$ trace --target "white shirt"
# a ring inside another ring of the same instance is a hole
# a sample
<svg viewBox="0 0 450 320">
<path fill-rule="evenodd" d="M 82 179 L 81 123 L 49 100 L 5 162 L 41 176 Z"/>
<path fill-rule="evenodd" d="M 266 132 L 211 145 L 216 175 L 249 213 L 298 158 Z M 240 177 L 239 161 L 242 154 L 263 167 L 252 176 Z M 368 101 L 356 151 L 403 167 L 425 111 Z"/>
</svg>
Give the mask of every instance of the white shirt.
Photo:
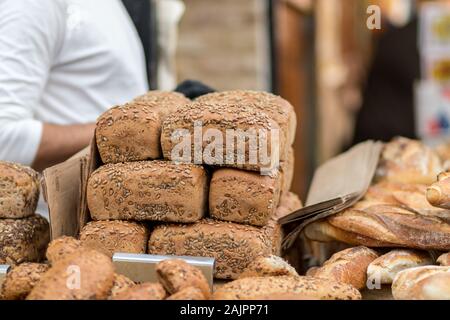
<svg viewBox="0 0 450 320">
<path fill-rule="evenodd" d="M 8 160 L 30 165 L 35 158 L 40 142 L 43 123 L 63 124 L 87 123 L 95 121 L 100 114 L 115 104 L 121 104 L 147 91 L 146 69 L 142 46 L 135 28 L 120 0 L 0 0 L 0 160 Z"/>
</svg>

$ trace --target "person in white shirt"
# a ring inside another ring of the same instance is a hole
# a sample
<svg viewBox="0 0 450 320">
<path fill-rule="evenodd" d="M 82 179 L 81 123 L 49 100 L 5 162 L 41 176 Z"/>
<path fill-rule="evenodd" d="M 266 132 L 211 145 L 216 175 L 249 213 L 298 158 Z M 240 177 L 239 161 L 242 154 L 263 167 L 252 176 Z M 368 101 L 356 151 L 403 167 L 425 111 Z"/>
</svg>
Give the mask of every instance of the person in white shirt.
<svg viewBox="0 0 450 320">
<path fill-rule="evenodd" d="M 92 138 L 96 119 L 102 112 L 115 105 L 124 103 L 148 90 L 144 52 L 136 30 L 122 2 L 118 0 L 0 0 L 0 160 L 19 162 L 40 170 L 65 160 L 89 144 Z"/>
</svg>

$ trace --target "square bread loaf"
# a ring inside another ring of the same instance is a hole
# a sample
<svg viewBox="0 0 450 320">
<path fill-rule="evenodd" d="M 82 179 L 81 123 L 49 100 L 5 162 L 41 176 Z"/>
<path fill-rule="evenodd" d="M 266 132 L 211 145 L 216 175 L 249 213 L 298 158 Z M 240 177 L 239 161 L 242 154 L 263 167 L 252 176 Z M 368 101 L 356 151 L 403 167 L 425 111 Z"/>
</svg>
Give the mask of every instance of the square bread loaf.
<svg viewBox="0 0 450 320">
<path fill-rule="evenodd" d="M 271 172 L 279 167 L 280 161 L 286 160 L 287 154 L 286 140 L 278 124 L 267 115 L 248 105 L 236 103 L 232 104 L 217 102 L 204 103 L 200 102 L 195 102 L 181 108 L 175 113 L 169 115 L 163 123 L 161 137 L 161 145 L 164 158 L 178 162 L 195 163 L 202 163 L 215 166 L 229 167 L 255 171 L 265 170 Z"/>
<path fill-rule="evenodd" d="M 197 221 L 204 216 L 207 208 L 208 188 L 208 178 L 205 169 L 200 166 L 188 164 L 178 164 L 162 161 L 144 161 L 104 165 L 93 172 L 89 179 L 87 189 L 87 201 L 92 219 L 97 220 L 144 220 L 188 223 Z"/>
<path fill-rule="evenodd" d="M 253 172 L 228 168 L 222 168 L 217 170 L 213 173 L 210 186 L 209 201 L 209 210 L 211 217 L 220 220 L 228 221 L 258 226 L 265 226 L 274 214 L 280 200 L 281 180 L 281 175 L 278 171 L 274 176 L 261 175 L 257 172 Z"/>
<path fill-rule="evenodd" d="M 161 225 L 155 228 L 150 237 L 148 248 L 150 254 L 211 257 L 215 257 L 216 261 L 214 276 L 218 279 L 237 279 L 247 266 L 258 257 L 278 254 L 281 238 L 280 230 L 279 226 L 274 223 L 262 228 L 208 219 L 204 219 L 197 223 L 189 225 L 174 224 L 166 225 Z"/>
<path fill-rule="evenodd" d="M 171 113 L 176 111 L 178 107 L 186 104 L 191 101 L 181 94 L 173 92 L 151 91 L 146 94 L 139 97 L 127 104 L 114 107 L 102 114 L 97 120 L 96 133 L 96 139 L 97 145 L 101 158 L 104 163 L 113 163 L 154 159 L 158 159 L 162 157 L 160 145 L 161 124 L 165 117 Z"/>
</svg>

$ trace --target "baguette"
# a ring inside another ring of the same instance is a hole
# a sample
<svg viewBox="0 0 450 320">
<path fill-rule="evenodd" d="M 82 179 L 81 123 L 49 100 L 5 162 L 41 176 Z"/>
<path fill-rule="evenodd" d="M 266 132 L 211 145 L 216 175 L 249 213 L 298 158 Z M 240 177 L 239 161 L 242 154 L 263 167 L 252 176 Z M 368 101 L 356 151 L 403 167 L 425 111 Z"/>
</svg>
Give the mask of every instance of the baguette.
<svg viewBox="0 0 450 320">
<path fill-rule="evenodd" d="M 391 284 L 397 274 L 405 269 L 433 264 L 433 261 L 427 252 L 413 250 L 397 249 L 389 252 L 372 261 L 368 267 L 367 272 L 368 279 L 373 279 L 377 281 L 381 284 Z"/>
<path fill-rule="evenodd" d="M 167 115 L 176 111 L 178 107 L 191 102 L 180 93 L 170 92 L 152 91 L 144 95 L 127 104 L 114 107 L 104 113 L 98 118 L 96 128 L 96 140 L 101 159 L 105 163 L 114 163 L 154 159 L 158 159 L 162 157 L 160 145 L 161 124 Z"/>
<path fill-rule="evenodd" d="M 34 215 L 37 205 L 39 197 L 39 174 L 30 168 L 19 164 L 4 161 L 0 161 L 0 219 L 3 218 L 15 219 L 29 217 Z"/>
<path fill-rule="evenodd" d="M 297 295 L 301 298 L 307 300 L 357 300 L 361 299 L 360 293 L 351 285 L 339 283 L 324 279 L 308 277 L 302 277 L 283 276 L 279 277 L 267 277 L 247 278 L 239 279 L 224 285 L 217 289 L 213 295 L 213 300 L 250 300 L 264 296 L 269 297 L 273 295 L 276 296 L 282 294 L 292 294 Z"/>
<path fill-rule="evenodd" d="M 450 300 L 450 267 L 429 266 L 420 267 L 407 269 L 398 273 L 393 282 L 392 287 L 392 291 L 393 295 L 396 300 Z"/>
<path fill-rule="evenodd" d="M 145 162 L 137 162 L 105 165 L 96 170 L 89 178 L 87 189 L 87 203 L 93 220 L 142 220 L 188 223 L 197 221 L 205 215 L 207 204 L 208 191 L 207 174 L 203 167 L 189 164 L 177 164 L 161 161 L 149 161 Z"/>
<path fill-rule="evenodd" d="M 210 187 L 209 200 L 209 210 L 211 217 L 220 220 L 228 221 L 259 226 L 264 226 L 274 214 L 280 199 L 281 177 L 279 173 L 274 176 L 265 176 L 258 173 L 227 168 L 215 170 L 212 176 Z"/>
<path fill-rule="evenodd" d="M 438 181 L 431 186 L 427 190 L 426 197 L 430 204 L 436 207 L 444 208 L 446 209 L 450 209 L 450 172 L 443 172 L 438 177 Z"/>
<path fill-rule="evenodd" d="M 257 277 L 280 276 L 299 276 L 295 269 L 284 260 L 280 257 L 272 255 L 270 256 L 257 258 L 255 261 L 251 262 L 245 270 L 240 274 L 239 279 L 244 278 Z"/>
</svg>

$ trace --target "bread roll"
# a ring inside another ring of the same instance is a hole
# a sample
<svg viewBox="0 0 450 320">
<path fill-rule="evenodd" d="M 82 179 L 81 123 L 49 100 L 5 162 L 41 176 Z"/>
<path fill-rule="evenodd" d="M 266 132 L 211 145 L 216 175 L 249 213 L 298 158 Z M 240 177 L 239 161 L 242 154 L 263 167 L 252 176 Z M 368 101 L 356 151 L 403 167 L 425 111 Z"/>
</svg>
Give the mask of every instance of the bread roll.
<svg viewBox="0 0 450 320">
<path fill-rule="evenodd" d="M 96 133 L 96 141 L 101 158 L 104 163 L 113 163 L 153 159 L 158 159 L 162 157 L 160 146 L 161 125 L 166 116 L 171 113 L 176 111 L 178 107 L 190 102 L 191 101 L 179 93 L 171 92 L 151 91 L 145 95 L 137 98 L 130 103 L 112 108 L 101 115 L 97 120 Z"/>
<path fill-rule="evenodd" d="M 385 254 L 376 259 L 368 266 L 367 273 L 368 278 L 377 281 L 381 284 L 392 284 L 395 277 L 399 272 L 409 268 L 433 264 L 433 261 L 427 252 L 413 250 L 397 249 Z"/>
<path fill-rule="evenodd" d="M 450 266 L 450 253 L 446 253 L 446 254 L 441 255 L 437 260 L 438 263 L 442 266 Z"/>
<path fill-rule="evenodd" d="M 450 300 L 450 267 L 428 266 L 424 266 L 422 267 L 412 268 L 404 270 L 398 273 L 393 282 L 392 287 L 392 291 L 393 295 L 396 300 Z"/>
<path fill-rule="evenodd" d="M 40 215 L 35 215 L 21 219 L 0 219 L 0 264 L 6 264 L 13 265 L 25 262 L 39 262 L 44 258 L 47 245 L 49 241 L 50 234 L 48 221 Z"/>
<path fill-rule="evenodd" d="M 116 273 L 114 279 L 113 285 L 110 292 L 108 299 L 113 299 L 120 294 L 125 291 L 135 286 L 136 285 L 132 280 L 127 277 L 123 275 L 119 274 Z"/>
<path fill-rule="evenodd" d="M 177 164 L 161 161 L 148 161 L 105 165 L 96 170 L 89 179 L 87 189 L 87 201 L 91 216 L 95 220 L 143 220 L 177 222 L 187 223 L 197 221 L 203 217 L 206 210 L 208 194 L 208 182 L 206 171 L 200 166 L 188 164 Z"/>
<path fill-rule="evenodd" d="M 244 104 L 208 103 L 195 102 L 188 105 L 167 117 L 163 124 L 161 138 L 161 142 L 164 158 L 181 162 L 194 163 L 198 161 L 209 165 L 230 167 L 254 171 L 264 171 L 271 172 L 278 167 L 280 161 L 286 160 L 287 152 L 284 136 L 279 130 L 278 124 L 266 115 Z"/>
<path fill-rule="evenodd" d="M 127 253 L 146 253 L 147 242 L 149 235 L 149 229 L 143 224 L 134 222 L 120 221 L 93 221 L 84 226 L 80 233 L 80 239 L 82 246 L 97 250 L 110 257 L 116 252 Z"/>
<path fill-rule="evenodd" d="M 450 172 L 443 172 L 438 177 L 438 181 L 428 188 L 426 193 L 427 199 L 431 205 L 442 208 L 450 209 Z"/>
<path fill-rule="evenodd" d="M 123 291 L 115 296 L 112 300 L 162 300 L 166 297 L 166 293 L 162 285 L 158 283 L 145 283 L 136 285 Z"/>
<path fill-rule="evenodd" d="M 15 219 L 28 217 L 34 215 L 36 209 L 39 196 L 39 177 L 37 172 L 30 168 L 15 163 L 0 161 L 0 218 L 8 218 Z"/>
<path fill-rule="evenodd" d="M 233 104 L 237 103 L 249 106 L 257 110 L 266 114 L 277 123 L 286 136 L 286 140 L 289 145 L 292 145 L 295 139 L 297 120 L 293 106 L 286 100 L 278 96 L 266 92 L 235 90 L 231 91 L 217 92 L 204 95 L 196 99 L 197 102 L 209 103 L 213 104 L 217 102 L 224 103 Z"/>
<path fill-rule="evenodd" d="M 334 254 L 331 258 L 324 263 L 323 266 L 314 271 L 314 277 L 327 279 L 343 283 L 349 284 L 358 289 L 362 289 L 366 286 L 367 276 L 367 269 L 370 263 L 378 257 L 376 252 L 364 246 L 358 246 L 360 247 L 349 248 Z"/>
<path fill-rule="evenodd" d="M 443 171 L 442 164 L 439 157 L 436 152 L 423 144 L 423 143 L 405 138 L 396 138 L 385 145 L 380 161 L 379 167 L 377 171 L 377 179 L 392 182 L 419 184 L 430 184 L 434 182 L 438 174 Z"/>
<path fill-rule="evenodd" d="M 63 236 L 50 242 L 47 249 L 46 254 L 47 260 L 52 264 L 60 260 L 67 255 L 72 253 L 81 248 L 81 241 L 72 237 L 67 236 Z"/>
<path fill-rule="evenodd" d="M 251 262 L 248 266 L 239 277 L 239 279 L 243 278 L 256 277 L 281 276 L 298 276 L 298 274 L 294 268 L 288 263 L 280 257 L 272 255 L 270 256 L 257 258 L 255 261 Z"/>
<path fill-rule="evenodd" d="M 281 177 L 279 173 L 274 176 L 260 175 L 259 173 L 227 168 L 215 170 L 212 176 L 210 187 L 209 200 L 209 210 L 211 217 L 221 220 L 253 225 L 256 226 L 264 226 L 274 214 L 280 199 Z"/>
<path fill-rule="evenodd" d="M 200 289 L 196 287 L 185 287 L 185 288 L 170 296 L 165 300 L 207 300 Z"/>
<path fill-rule="evenodd" d="M 277 246 L 273 243 L 280 243 L 280 234 L 276 233 L 276 229 L 272 227 L 257 228 L 255 227 L 206 219 L 191 225 L 161 225 L 155 228 L 150 237 L 148 248 L 150 254 L 189 256 L 214 257 L 216 261 L 214 276 L 219 279 L 236 279 L 248 265 L 258 257 L 272 254 Z"/>
<path fill-rule="evenodd" d="M 115 276 L 114 269 L 112 262 L 107 256 L 95 250 L 84 248 L 66 256 L 53 264 L 51 268 L 44 274 L 28 296 L 27 300 L 84 300 L 107 299 L 113 285 Z"/>
<path fill-rule="evenodd" d="M 200 269 L 194 267 L 190 265 L 183 260 L 174 259 L 172 260 L 164 260 L 158 263 L 156 267 L 156 273 L 159 281 L 169 294 L 174 294 L 188 287 L 195 287 L 201 290 L 204 297 L 209 298 L 211 293 L 211 289 L 209 286 L 208 282 Z"/>
<path fill-rule="evenodd" d="M 26 297 L 41 278 L 44 273 L 49 269 L 49 266 L 45 264 L 31 263 L 23 263 L 23 264 L 12 267 L 8 274 L 7 274 L 3 283 L 1 287 L 2 297 L 5 300 L 22 300 L 26 298 Z"/>
<path fill-rule="evenodd" d="M 224 285 L 216 290 L 213 295 L 213 300 L 250 300 L 261 297 L 263 295 L 268 296 L 280 294 L 294 294 L 303 295 L 303 299 L 308 300 L 357 300 L 361 299 L 361 295 L 355 288 L 350 285 L 336 282 L 325 279 L 306 277 L 280 276 L 282 277 L 267 277 L 245 278 L 234 281 Z"/>
</svg>

